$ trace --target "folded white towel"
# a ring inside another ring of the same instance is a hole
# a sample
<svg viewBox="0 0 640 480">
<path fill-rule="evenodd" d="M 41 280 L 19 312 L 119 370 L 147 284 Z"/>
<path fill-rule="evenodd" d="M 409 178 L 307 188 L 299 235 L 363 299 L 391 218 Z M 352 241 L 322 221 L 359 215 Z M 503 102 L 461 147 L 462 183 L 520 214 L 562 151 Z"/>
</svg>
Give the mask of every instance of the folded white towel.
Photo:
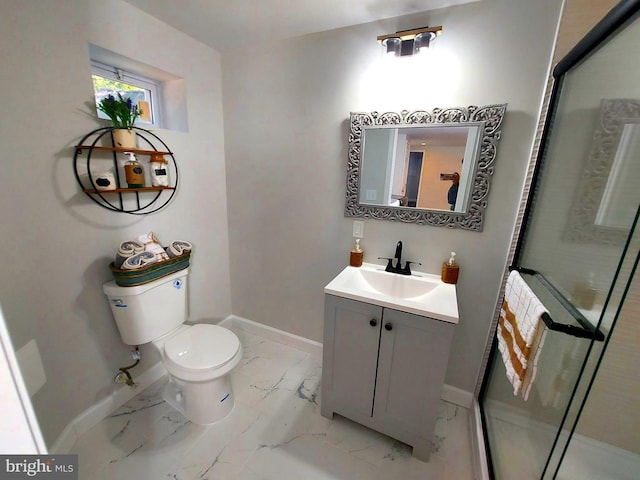
<svg viewBox="0 0 640 480">
<path fill-rule="evenodd" d="M 171 257 L 173 257 L 181 255 L 191 251 L 192 249 L 192 244 L 187 241 L 178 240 L 172 242 L 166 249 L 166 253 Z"/>
<path fill-rule="evenodd" d="M 539 300 L 517 271 L 513 270 L 508 278 L 497 330 L 498 346 L 507 371 L 507 376 L 513 386 L 515 396 L 520 393 L 526 373 L 529 373 L 523 395 L 526 401 L 532 383 L 535 379 L 536 367 L 541 348 L 544 343 L 546 329 L 541 318 L 547 311 Z M 529 366 L 532 370 L 527 372 Z"/>
<path fill-rule="evenodd" d="M 132 256 L 126 259 L 122 265 L 122 270 L 133 270 L 138 269 L 157 262 L 157 256 L 153 252 L 147 251 L 143 251 Z"/>
<path fill-rule="evenodd" d="M 144 250 L 150 252 L 154 253 L 157 261 L 160 261 L 169 259 L 169 255 L 165 251 L 165 249 L 161 246 L 154 233 L 150 232 L 149 234 L 139 236 L 137 240 L 144 245 Z"/>
<path fill-rule="evenodd" d="M 114 266 L 117 268 L 121 268 L 122 265 L 126 259 L 132 256 L 137 253 L 144 251 L 144 245 L 136 240 L 131 240 L 122 242 L 118 248 L 114 262 Z"/>
</svg>

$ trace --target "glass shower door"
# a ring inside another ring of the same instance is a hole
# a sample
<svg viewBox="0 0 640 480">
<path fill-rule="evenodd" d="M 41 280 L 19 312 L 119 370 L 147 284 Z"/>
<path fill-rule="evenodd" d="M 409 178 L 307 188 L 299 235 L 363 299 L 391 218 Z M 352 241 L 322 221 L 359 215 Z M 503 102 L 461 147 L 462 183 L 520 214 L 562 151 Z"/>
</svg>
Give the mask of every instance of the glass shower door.
<svg viewBox="0 0 640 480">
<path fill-rule="evenodd" d="M 583 479 L 634 480 L 638 478 L 640 470 L 640 435 L 638 409 L 640 398 L 640 376 L 637 369 L 640 364 L 640 350 L 638 346 L 640 335 L 640 277 L 638 270 L 640 243 L 640 233 L 636 227 L 628 246 L 608 302 L 601 317 L 602 328 L 607 334 L 606 342 L 592 353 L 594 368 L 585 371 L 584 384 L 587 390 L 580 401 L 576 401 L 577 421 L 567 427 L 566 441 L 557 448 L 552 465 L 555 469 L 551 478 L 566 480 Z"/>
<path fill-rule="evenodd" d="M 635 232 L 640 195 L 640 67 L 635 60 L 640 39 L 639 2 L 626 1 L 621 9 L 617 7 L 602 23 L 610 22 L 606 33 L 601 29 L 599 41 L 587 48 L 582 44 L 583 56 L 562 61 L 556 72 L 554 98 L 525 220 L 514 262 L 517 267 L 526 269 L 523 278 L 548 309 L 553 325 L 546 325 L 547 332 L 538 361 L 537 375 L 528 396 L 515 395 L 500 354 L 494 344 L 480 399 L 486 441 L 493 477 L 497 479 L 627 479 L 623 476 L 598 476 L 593 469 L 572 469 L 570 459 L 580 459 L 585 453 L 577 438 L 593 439 L 588 432 L 600 429 L 593 417 L 604 402 L 588 399 L 588 393 L 613 374 L 593 375 L 608 356 L 604 353 L 620 311 L 624 311 L 627 288 L 634 275 L 639 246 Z M 612 372 L 628 372 L 628 365 L 613 362 Z M 624 413 L 637 424 L 635 410 Z M 608 444 L 606 439 L 597 439 L 603 445 Z"/>
</svg>

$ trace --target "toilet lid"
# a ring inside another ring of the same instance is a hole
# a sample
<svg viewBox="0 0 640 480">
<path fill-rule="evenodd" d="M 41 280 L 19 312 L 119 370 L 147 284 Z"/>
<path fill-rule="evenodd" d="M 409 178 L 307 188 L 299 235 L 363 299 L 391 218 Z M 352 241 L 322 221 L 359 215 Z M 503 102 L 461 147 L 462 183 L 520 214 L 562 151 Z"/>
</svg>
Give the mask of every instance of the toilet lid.
<svg viewBox="0 0 640 480">
<path fill-rule="evenodd" d="M 165 342 L 164 347 L 165 354 L 168 359 L 181 367 L 194 370 L 214 369 L 222 366 L 232 360 L 240 348 L 239 338 L 231 331 L 223 327 L 206 324 L 196 324 L 180 332 Z"/>
</svg>

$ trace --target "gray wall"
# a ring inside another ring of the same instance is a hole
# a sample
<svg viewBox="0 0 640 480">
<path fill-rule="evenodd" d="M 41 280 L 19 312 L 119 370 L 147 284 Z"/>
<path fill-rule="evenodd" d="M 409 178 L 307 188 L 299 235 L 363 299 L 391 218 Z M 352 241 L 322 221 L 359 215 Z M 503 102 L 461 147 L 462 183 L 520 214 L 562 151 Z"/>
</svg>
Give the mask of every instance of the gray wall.
<svg viewBox="0 0 640 480">
<path fill-rule="evenodd" d="M 182 238 L 194 243 L 191 295 L 191 318 L 215 321 L 230 315 L 227 224 L 220 60 L 218 53 L 118 0 L 0 1 L 0 43 L 2 107 L 0 115 L 0 143 L 3 155 L 0 195 L 0 212 L 4 258 L 0 274 L 0 301 L 16 351 L 34 337 L 43 360 L 47 383 L 32 399 L 45 438 L 50 446 L 67 424 L 84 410 L 111 393 L 117 368 L 131 363 L 130 348 L 122 344 L 100 286 L 111 277 L 108 267 L 119 242 L 153 230 L 163 242 Z M 186 79 L 189 133 L 153 129 L 173 150 L 180 172 L 180 185 L 173 202 L 162 212 L 141 218 L 107 211 L 92 203 L 77 187 L 72 170 L 73 145 L 99 125 L 90 107 L 93 95 L 89 65 L 88 43 L 92 43 Z M 138 374 L 159 359 L 145 346 L 143 363 L 132 372 Z"/>
<path fill-rule="evenodd" d="M 319 341 L 323 340 L 323 287 L 348 263 L 353 219 L 343 217 L 349 111 L 413 109 L 508 102 L 508 106 L 483 233 L 365 220 L 364 261 L 378 263 L 377 257 L 391 255 L 398 239 L 404 241 L 406 258 L 421 261 L 426 272 L 438 273 L 451 250 L 455 250 L 462 269 L 458 289 L 460 321 L 455 333 L 446 382 L 467 391 L 473 391 L 497 297 L 526 171 L 560 9 L 560 1 L 488 0 L 478 3 L 321 33 L 273 45 L 256 45 L 249 50 L 223 56 L 223 83 L 231 273 L 232 311 L 237 315 Z M 382 63 L 377 35 L 428 24 L 443 25 L 444 31 L 435 44 L 437 68 L 402 59 L 391 67 Z"/>
</svg>

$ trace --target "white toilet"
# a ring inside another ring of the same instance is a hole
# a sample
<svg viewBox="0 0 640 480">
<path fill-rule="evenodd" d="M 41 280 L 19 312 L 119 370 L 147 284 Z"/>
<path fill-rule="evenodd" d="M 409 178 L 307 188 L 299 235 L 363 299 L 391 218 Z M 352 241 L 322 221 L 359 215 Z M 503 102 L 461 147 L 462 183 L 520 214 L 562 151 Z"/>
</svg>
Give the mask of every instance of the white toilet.
<svg viewBox="0 0 640 480">
<path fill-rule="evenodd" d="M 152 342 L 161 354 L 163 362 L 171 377 L 164 389 L 163 396 L 167 402 L 182 413 L 193 423 L 207 425 L 222 419 L 233 409 L 234 399 L 229 374 L 242 358 L 242 348 L 238 337 L 231 331 L 223 327 L 208 324 L 184 325 L 187 315 L 187 268 L 140 286 L 120 287 L 113 281 L 103 284 L 103 291 L 107 296 L 123 342 L 130 345 L 139 345 Z"/>
</svg>

